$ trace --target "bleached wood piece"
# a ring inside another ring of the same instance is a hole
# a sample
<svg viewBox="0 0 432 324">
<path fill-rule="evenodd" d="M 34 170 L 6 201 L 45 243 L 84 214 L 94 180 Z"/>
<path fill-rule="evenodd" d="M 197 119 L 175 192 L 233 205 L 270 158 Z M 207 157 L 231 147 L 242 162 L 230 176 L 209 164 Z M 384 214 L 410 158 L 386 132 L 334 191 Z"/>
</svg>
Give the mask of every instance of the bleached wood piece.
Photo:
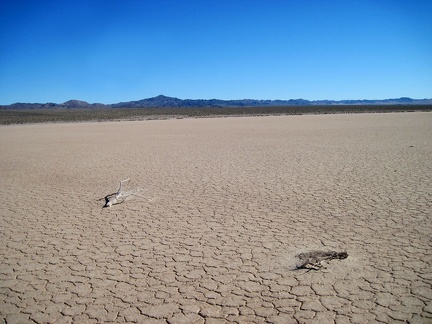
<svg viewBox="0 0 432 324">
<path fill-rule="evenodd" d="M 129 191 L 124 191 L 122 190 L 123 186 L 123 183 L 129 182 L 131 178 L 129 178 L 119 182 L 119 187 L 117 191 L 117 192 L 108 195 L 104 197 L 105 201 L 105 205 L 102 207 L 110 207 L 114 205 L 122 203 L 132 196 L 136 196 L 147 199 L 147 200 L 151 201 L 151 199 L 149 199 L 138 194 L 138 188 L 133 189 Z"/>
</svg>

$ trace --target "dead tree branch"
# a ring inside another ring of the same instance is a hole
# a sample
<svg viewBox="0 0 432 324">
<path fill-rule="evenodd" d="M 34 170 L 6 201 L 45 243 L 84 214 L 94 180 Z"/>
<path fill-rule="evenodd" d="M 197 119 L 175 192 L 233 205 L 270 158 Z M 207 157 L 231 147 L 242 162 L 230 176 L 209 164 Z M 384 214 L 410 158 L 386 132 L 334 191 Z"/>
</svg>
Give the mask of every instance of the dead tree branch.
<svg viewBox="0 0 432 324">
<path fill-rule="evenodd" d="M 133 189 L 129 191 L 125 191 L 121 189 L 123 189 L 123 184 L 125 183 L 129 183 L 130 179 L 130 178 L 118 182 L 120 183 L 117 191 L 108 195 L 101 199 L 105 199 L 105 205 L 102 207 L 111 207 L 111 206 L 125 202 L 128 199 L 134 196 L 140 197 L 149 200 L 147 201 L 151 201 L 152 200 L 148 198 L 140 195 L 139 193 L 140 189 L 138 188 Z"/>
</svg>

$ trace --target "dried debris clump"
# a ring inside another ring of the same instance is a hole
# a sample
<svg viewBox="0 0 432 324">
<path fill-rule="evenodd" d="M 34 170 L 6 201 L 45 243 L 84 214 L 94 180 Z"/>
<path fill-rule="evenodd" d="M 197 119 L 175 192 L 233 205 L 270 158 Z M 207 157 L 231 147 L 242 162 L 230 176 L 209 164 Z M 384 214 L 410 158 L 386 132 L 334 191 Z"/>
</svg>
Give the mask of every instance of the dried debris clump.
<svg viewBox="0 0 432 324">
<path fill-rule="evenodd" d="M 299 259 L 299 263 L 296 265 L 296 269 L 319 270 L 323 267 L 323 262 L 326 261 L 336 259 L 345 259 L 348 257 L 348 253 L 345 251 L 320 251 L 312 251 L 298 254 L 295 256 Z"/>
</svg>

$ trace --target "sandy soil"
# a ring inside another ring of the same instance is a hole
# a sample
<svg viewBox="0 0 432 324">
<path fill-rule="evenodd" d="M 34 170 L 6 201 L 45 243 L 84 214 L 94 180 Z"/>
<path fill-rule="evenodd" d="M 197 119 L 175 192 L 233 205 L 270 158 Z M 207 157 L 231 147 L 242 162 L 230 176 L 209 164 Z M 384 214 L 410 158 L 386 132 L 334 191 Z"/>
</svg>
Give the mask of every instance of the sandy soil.
<svg viewBox="0 0 432 324">
<path fill-rule="evenodd" d="M 0 265 L 0 318 L 7 322 L 72 322 L 219 323 L 228 322 L 251 323 L 344 323 L 389 322 L 432 323 L 432 113 L 377 114 L 258 117 L 10 126 L 0 127 L 1 230 Z M 294 270 L 296 253 L 314 250 L 347 250 L 348 259 L 328 261 L 322 270 Z M 118 180 L 132 178 L 130 188 L 139 187 L 151 201 L 138 197 L 104 210 L 102 197 L 116 190 Z"/>
</svg>

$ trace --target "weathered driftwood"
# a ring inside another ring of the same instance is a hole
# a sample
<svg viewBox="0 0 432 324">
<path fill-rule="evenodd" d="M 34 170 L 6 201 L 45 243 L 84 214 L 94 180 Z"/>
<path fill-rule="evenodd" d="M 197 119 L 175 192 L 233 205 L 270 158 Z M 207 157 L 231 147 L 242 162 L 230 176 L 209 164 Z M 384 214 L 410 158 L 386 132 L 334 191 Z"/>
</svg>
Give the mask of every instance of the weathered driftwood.
<svg viewBox="0 0 432 324">
<path fill-rule="evenodd" d="M 138 188 L 133 189 L 129 191 L 124 191 L 122 190 L 123 186 L 123 183 L 127 183 L 131 180 L 129 178 L 119 182 L 119 187 L 117 191 L 117 192 L 108 195 L 103 198 L 101 198 L 105 200 L 105 205 L 102 207 L 111 207 L 111 206 L 125 202 L 127 199 L 133 196 L 137 196 L 143 198 L 144 198 L 150 201 L 152 199 L 149 199 L 138 194 L 139 190 Z"/>
<path fill-rule="evenodd" d="M 311 252 L 300 253 L 295 256 L 299 259 L 299 263 L 296 265 L 296 269 L 300 269 L 317 270 L 321 269 L 323 266 L 323 262 L 328 260 L 337 259 L 344 259 L 348 257 L 348 253 L 345 251 L 336 252 L 338 251 L 309 251 Z"/>
</svg>

